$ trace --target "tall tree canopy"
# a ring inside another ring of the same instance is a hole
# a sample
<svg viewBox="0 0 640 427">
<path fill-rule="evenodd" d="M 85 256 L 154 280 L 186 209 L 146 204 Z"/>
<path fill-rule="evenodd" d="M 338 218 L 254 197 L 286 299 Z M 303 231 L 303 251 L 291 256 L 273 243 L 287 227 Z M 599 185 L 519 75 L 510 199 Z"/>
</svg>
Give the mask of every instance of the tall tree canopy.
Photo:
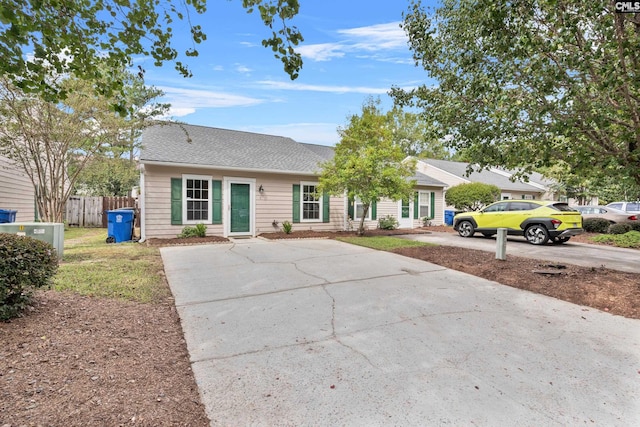
<svg viewBox="0 0 640 427">
<path fill-rule="evenodd" d="M 338 129 L 341 138 L 335 148 L 334 159 L 323 164 L 319 183 L 320 190 L 336 195 L 347 194 L 350 200 L 358 199 L 363 204 L 363 212 L 358 229 L 358 235 L 364 234 L 364 220 L 372 203 L 386 197 L 395 200 L 400 200 L 411 196 L 415 182 L 411 179 L 416 165 L 410 161 L 403 161 L 406 156 L 401 147 L 394 142 L 393 133 L 393 122 L 390 116 L 381 112 L 379 108 L 379 100 L 369 99 L 364 103 L 361 115 L 350 115 L 348 127 Z"/>
<path fill-rule="evenodd" d="M 144 108 L 140 104 L 135 108 L 129 103 L 131 115 L 125 116 L 116 113 L 111 109 L 114 99 L 96 95 L 94 85 L 85 80 L 72 76 L 61 78 L 59 85 L 69 93 L 64 101 L 53 102 L 42 99 L 38 94 L 26 94 L 4 78 L 0 81 L 0 155 L 11 159 L 24 170 L 36 190 L 36 201 L 40 217 L 45 221 L 62 223 L 66 202 L 85 167 L 101 156 L 112 159 L 123 153 L 123 149 L 128 152 L 129 137 L 135 133 L 131 128 L 139 129 L 142 125 L 141 121 L 150 119 L 145 114 L 142 118 L 134 114 L 135 110 Z M 152 107 L 148 111 L 163 111 Z M 121 80 L 128 81 L 124 75 Z"/>
<path fill-rule="evenodd" d="M 81 79 L 103 81 L 100 89 L 106 96 L 123 89 L 125 83 L 109 73 L 109 69 L 120 69 L 132 66 L 132 57 L 139 55 L 150 56 L 158 67 L 169 60 L 184 77 L 192 74 L 181 56 L 192 57 L 198 55 L 197 45 L 207 38 L 200 25 L 192 25 L 191 14 L 203 14 L 206 10 L 206 0 L 167 1 L 99 0 L 89 1 L 67 0 L 52 1 L 30 0 L 3 0 L 0 7 L 0 75 L 9 78 L 11 83 L 26 93 L 39 92 L 49 101 L 65 98 L 66 90 L 48 77 L 53 74 L 70 73 Z M 272 49 L 292 79 L 296 78 L 302 64 L 301 57 L 293 49 L 302 39 L 300 32 L 288 23 L 299 11 L 299 0 L 242 0 L 242 6 L 250 12 L 257 8 L 263 22 L 273 33 L 263 41 L 263 45 Z M 172 43 L 174 21 L 185 20 L 190 27 L 192 46 L 181 54 Z"/>
<path fill-rule="evenodd" d="M 416 0 L 404 15 L 403 28 L 407 31 L 416 64 L 422 66 L 438 84 L 405 91 L 396 88 L 391 91 L 399 105 L 420 106 L 424 118 L 435 126 L 429 127 L 435 139 L 442 140 L 447 137 L 451 148 L 463 150 L 468 160 L 481 166 L 497 165 L 529 171 L 534 168 L 551 165 L 560 160 L 568 163 L 572 172 L 587 176 L 595 174 L 626 177 L 640 183 L 640 14 L 617 14 L 614 1 L 598 2 L 581 2 L 562 0 L 516 0 L 501 2 L 490 0 L 442 0 L 442 6 L 430 13 Z"/>
<path fill-rule="evenodd" d="M 442 141 L 430 139 L 433 133 L 429 131 L 430 124 L 424 121 L 420 115 L 415 113 L 402 110 L 401 108 L 396 107 L 387 113 L 392 127 L 394 143 L 402 148 L 403 152 L 408 156 L 415 156 L 420 157 L 447 160 L 450 156 Z"/>
</svg>

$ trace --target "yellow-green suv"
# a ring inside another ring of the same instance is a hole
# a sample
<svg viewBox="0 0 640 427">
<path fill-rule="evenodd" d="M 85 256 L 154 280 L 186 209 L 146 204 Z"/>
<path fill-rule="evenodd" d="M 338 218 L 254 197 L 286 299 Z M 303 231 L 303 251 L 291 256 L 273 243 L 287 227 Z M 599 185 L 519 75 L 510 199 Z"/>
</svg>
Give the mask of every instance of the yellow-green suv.
<svg viewBox="0 0 640 427">
<path fill-rule="evenodd" d="M 492 204 L 479 211 L 458 213 L 454 218 L 454 229 L 463 237 L 472 237 L 477 231 L 488 237 L 495 235 L 498 228 L 507 228 L 507 235 L 517 235 L 524 236 L 529 243 L 536 245 L 543 245 L 551 239 L 554 243 L 565 243 L 572 236 L 583 233 L 581 213 L 569 207 L 566 203 L 551 201 L 521 200 L 503 200 Z"/>
</svg>

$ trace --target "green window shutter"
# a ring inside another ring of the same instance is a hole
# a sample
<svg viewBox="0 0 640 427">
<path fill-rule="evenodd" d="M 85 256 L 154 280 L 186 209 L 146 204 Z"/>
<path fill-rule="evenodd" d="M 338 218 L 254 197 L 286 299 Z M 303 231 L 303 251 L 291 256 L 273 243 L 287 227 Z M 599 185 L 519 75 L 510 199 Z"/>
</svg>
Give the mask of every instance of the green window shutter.
<svg viewBox="0 0 640 427">
<path fill-rule="evenodd" d="M 348 201 L 348 215 L 351 220 L 355 219 L 354 218 L 355 209 L 354 206 L 354 200 L 353 198 L 349 198 Z"/>
<path fill-rule="evenodd" d="M 324 190 L 322 197 L 323 219 L 323 223 L 327 223 L 330 222 L 330 195 L 325 191 Z"/>
<path fill-rule="evenodd" d="M 299 223 L 300 221 L 300 185 L 298 184 L 294 184 L 293 187 L 293 207 L 292 205 L 293 210 L 292 217 L 293 223 Z"/>
<path fill-rule="evenodd" d="M 419 219 L 419 192 L 415 192 L 414 197 L 414 219 Z"/>
<path fill-rule="evenodd" d="M 171 178 L 171 225 L 182 225 L 182 178 Z"/>
<path fill-rule="evenodd" d="M 222 181 L 218 180 L 212 180 L 212 224 L 222 224 Z"/>
<path fill-rule="evenodd" d="M 371 218 L 372 220 L 376 220 L 377 218 L 377 205 L 376 201 L 373 201 L 372 200 L 370 210 L 371 208 Z"/>
<path fill-rule="evenodd" d="M 431 219 L 434 219 L 435 217 L 435 192 L 431 192 L 430 197 L 430 215 Z"/>
</svg>

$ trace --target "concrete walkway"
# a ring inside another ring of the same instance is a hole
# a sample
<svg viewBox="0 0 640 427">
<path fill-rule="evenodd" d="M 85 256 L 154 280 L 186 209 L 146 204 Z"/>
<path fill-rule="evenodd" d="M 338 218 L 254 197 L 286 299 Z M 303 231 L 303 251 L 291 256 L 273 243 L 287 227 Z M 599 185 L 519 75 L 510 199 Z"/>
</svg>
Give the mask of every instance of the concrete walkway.
<svg viewBox="0 0 640 427">
<path fill-rule="evenodd" d="M 161 253 L 184 331 L 196 380 L 212 425 L 402 426 L 406 425 L 541 426 L 591 425 L 623 426 L 640 425 L 640 322 L 508 287 L 417 260 L 328 240 L 268 241 L 252 239 L 229 244 L 162 248 Z"/>
</svg>

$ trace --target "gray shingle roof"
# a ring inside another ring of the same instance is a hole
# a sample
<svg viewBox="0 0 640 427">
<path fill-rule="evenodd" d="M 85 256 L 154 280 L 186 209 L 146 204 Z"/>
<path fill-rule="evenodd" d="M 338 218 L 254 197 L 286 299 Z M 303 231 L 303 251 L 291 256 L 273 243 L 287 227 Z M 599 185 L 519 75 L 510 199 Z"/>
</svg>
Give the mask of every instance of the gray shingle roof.
<svg viewBox="0 0 640 427">
<path fill-rule="evenodd" d="M 331 160 L 335 156 L 335 151 L 334 147 L 314 144 L 300 143 L 308 149 L 314 152 L 318 155 L 324 159 L 324 161 Z"/>
<path fill-rule="evenodd" d="M 544 187 L 549 188 L 557 182 L 552 179 L 548 178 L 543 175 L 539 173 L 534 171 L 527 174 L 529 181 L 524 181 L 527 182 L 532 183 L 544 186 Z M 499 168 L 495 168 L 502 171 L 510 175 L 514 175 L 517 171 L 513 169 Z"/>
<path fill-rule="evenodd" d="M 469 163 L 429 159 L 421 159 L 423 162 L 450 173 L 461 178 L 466 179 L 472 182 L 480 182 L 498 186 L 501 190 L 516 191 L 541 192 L 540 188 L 518 181 L 513 182 L 507 177 L 498 173 L 487 170 L 483 170 L 478 172 L 474 171 L 467 177 L 466 172 Z"/>
<path fill-rule="evenodd" d="M 319 164 L 332 156 L 333 148 L 299 143 L 290 138 L 200 126 L 173 123 L 153 126 L 145 129 L 142 135 L 141 163 L 149 162 L 173 164 L 183 164 L 224 168 L 308 173 L 311 174 L 319 171 Z"/>
<path fill-rule="evenodd" d="M 414 176 L 410 179 L 416 180 L 416 185 L 426 186 L 445 187 L 448 185 L 431 177 L 423 174 L 419 172 L 415 172 Z"/>
</svg>

